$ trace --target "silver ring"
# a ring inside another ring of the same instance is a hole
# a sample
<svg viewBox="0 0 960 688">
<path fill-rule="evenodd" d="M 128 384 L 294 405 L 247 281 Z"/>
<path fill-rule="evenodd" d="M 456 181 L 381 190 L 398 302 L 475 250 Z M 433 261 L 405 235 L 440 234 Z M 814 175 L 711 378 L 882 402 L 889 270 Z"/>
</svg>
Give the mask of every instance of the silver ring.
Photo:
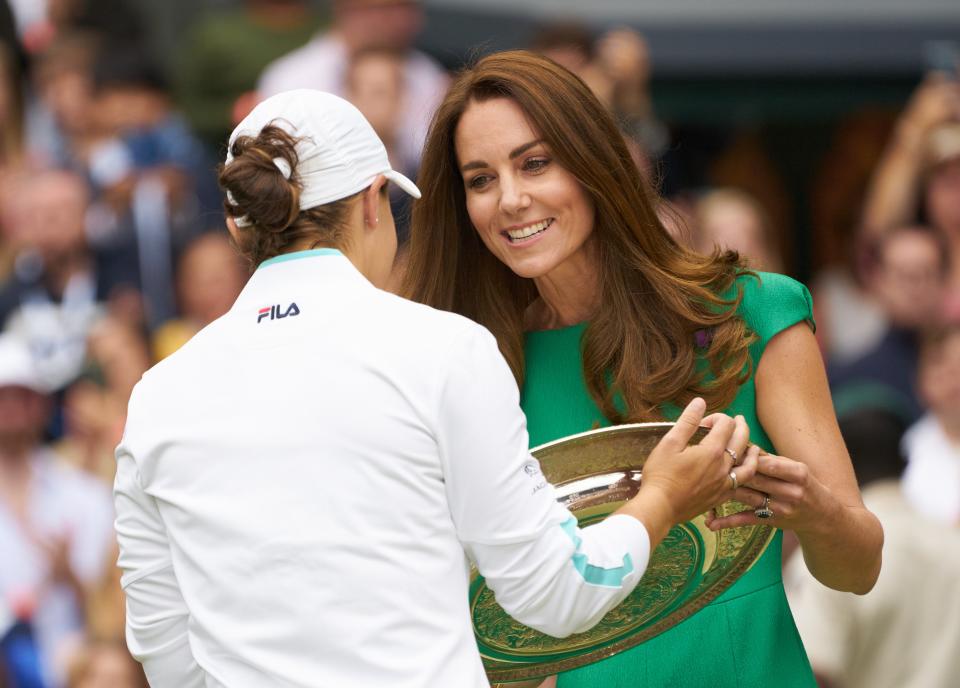
<svg viewBox="0 0 960 688">
<path fill-rule="evenodd" d="M 774 517 L 774 512 L 769 507 L 770 498 L 769 495 L 764 495 L 763 504 L 753 512 L 758 519 L 768 519 Z"/>
<path fill-rule="evenodd" d="M 732 482 L 732 487 L 731 489 L 735 491 L 738 487 L 739 483 L 738 484 L 738 479 L 735 471 L 731 470 L 729 476 Z"/>
<path fill-rule="evenodd" d="M 725 448 L 724 451 L 732 458 L 734 466 L 738 465 L 738 455 L 736 451 L 729 448 Z"/>
</svg>

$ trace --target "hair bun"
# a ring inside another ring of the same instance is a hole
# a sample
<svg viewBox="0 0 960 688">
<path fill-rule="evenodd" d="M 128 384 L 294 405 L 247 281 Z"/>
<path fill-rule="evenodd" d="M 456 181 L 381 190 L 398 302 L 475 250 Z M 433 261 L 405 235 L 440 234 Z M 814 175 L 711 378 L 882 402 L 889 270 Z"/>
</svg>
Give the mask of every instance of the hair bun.
<svg viewBox="0 0 960 688">
<path fill-rule="evenodd" d="M 234 160 L 220 169 L 219 182 L 226 194 L 225 212 L 240 226 L 250 226 L 269 232 L 283 232 L 295 221 L 300 211 L 299 204 L 301 186 L 295 174 L 298 158 L 296 150 L 297 139 L 276 125 L 268 125 L 256 136 L 238 136 L 229 150 Z"/>
</svg>

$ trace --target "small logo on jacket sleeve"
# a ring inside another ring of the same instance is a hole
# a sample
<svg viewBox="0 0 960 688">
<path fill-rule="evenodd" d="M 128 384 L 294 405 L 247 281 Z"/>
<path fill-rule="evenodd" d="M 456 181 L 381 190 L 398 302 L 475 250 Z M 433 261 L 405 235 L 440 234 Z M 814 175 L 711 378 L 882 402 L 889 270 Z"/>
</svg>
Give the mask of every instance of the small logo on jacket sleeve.
<svg viewBox="0 0 960 688">
<path fill-rule="evenodd" d="M 257 325 L 266 318 L 272 321 L 285 318 L 289 316 L 295 316 L 301 313 L 295 301 L 285 308 L 278 304 L 258 309 L 257 316 Z"/>
</svg>

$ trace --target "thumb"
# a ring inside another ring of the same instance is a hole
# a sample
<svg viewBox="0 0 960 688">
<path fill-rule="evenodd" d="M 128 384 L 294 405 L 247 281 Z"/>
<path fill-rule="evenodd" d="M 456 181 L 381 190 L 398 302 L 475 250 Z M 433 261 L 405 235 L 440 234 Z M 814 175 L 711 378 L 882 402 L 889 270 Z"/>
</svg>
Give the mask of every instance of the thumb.
<svg viewBox="0 0 960 688">
<path fill-rule="evenodd" d="M 697 397 L 690 402 L 683 411 L 673 427 L 667 432 L 662 441 L 679 449 L 685 448 L 701 424 L 706 408 L 706 402 L 701 398 Z"/>
</svg>

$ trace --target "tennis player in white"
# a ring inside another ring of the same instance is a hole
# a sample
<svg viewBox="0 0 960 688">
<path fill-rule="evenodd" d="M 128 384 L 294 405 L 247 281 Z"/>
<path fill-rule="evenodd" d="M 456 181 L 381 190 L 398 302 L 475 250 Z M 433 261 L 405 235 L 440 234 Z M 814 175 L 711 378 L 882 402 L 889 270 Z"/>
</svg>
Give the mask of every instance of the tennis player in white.
<svg viewBox="0 0 960 688">
<path fill-rule="evenodd" d="M 645 572 L 650 552 L 673 524 L 700 514 L 731 496 L 731 483 L 749 481 L 757 463 L 744 424 L 721 415 L 706 419 L 712 430 L 699 445 L 686 448 L 705 407 L 696 399 L 648 460 L 638 496 L 601 524 L 582 530 L 558 502 L 531 455 L 516 384 L 490 333 L 470 320 L 403 300 L 378 289 L 388 278 L 397 245 L 385 184 L 394 183 L 416 198 L 418 187 L 391 169 L 382 144 L 359 112 L 344 100 L 316 91 L 292 91 L 263 101 L 234 131 L 220 177 L 230 229 L 241 251 L 258 267 L 230 311 L 145 375 L 132 395 L 124 438 L 117 450 L 116 507 L 129 645 L 155 687 L 476 688 L 488 685 L 472 633 L 467 602 L 469 565 L 474 562 L 503 607 L 520 621 L 557 637 L 586 630 L 629 593 Z M 729 452 L 746 457 L 735 469 Z"/>
</svg>

